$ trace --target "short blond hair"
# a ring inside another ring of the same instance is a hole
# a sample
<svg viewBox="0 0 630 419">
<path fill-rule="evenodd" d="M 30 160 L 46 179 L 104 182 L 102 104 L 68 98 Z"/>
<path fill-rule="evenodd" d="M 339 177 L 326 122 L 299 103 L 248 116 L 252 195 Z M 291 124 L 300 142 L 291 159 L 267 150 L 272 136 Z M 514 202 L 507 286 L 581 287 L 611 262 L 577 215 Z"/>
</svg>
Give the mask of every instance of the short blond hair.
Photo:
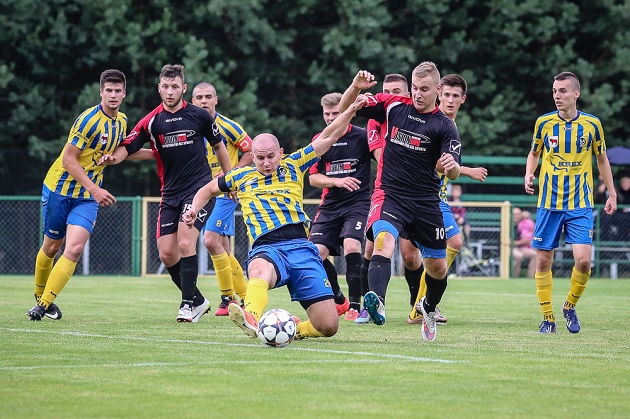
<svg viewBox="0 0 630 419">
<path fill-rule="evenodd" d="M 339 105 L 340 102 L 342 97 L 342 94 L 338 92 L 334 92 L 325 95 L 321 98 L 321 102 L 320 102 L 322 107 L 330 107 Z"/>
<path fill-rule="evenodd" d="M 427 76 L 431 76 L 435 83 L 439 85 L 440 79 L 440 73 L 435 63 L 430 61 L 426 61 L 421 63 L 413 70 L 412 75 L 413 78 L 422 78 Z"/>
</svg>

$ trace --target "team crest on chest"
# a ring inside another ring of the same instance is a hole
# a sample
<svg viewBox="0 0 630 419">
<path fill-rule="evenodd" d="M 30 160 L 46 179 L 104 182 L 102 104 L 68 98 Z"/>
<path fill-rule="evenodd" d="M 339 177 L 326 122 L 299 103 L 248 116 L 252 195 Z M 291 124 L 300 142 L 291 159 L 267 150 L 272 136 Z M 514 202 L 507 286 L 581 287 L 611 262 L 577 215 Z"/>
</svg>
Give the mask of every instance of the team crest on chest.
<svg viewBox="0 0 630 419">
<path fill-rule="evenodd" d="M 103 133 L 101 137 L 100 142 L 102 145 L 106 145 L 108 141 L 108 133 Z"/>
<path fill-rule="evenodd" d="M 553 137 L 549 137 L 549 144 L 551 148 L 555 148 L 558 146 L 559 140 L 557 136 L 551 136 Z"/>
</svg>

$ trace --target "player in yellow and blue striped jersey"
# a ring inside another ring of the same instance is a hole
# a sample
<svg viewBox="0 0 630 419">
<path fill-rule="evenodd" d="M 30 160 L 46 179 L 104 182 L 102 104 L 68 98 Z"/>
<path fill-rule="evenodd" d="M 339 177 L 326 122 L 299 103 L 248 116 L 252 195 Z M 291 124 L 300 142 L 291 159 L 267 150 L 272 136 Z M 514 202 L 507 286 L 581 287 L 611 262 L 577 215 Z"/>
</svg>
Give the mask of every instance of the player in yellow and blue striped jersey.
<svg viewBox="0 0 630 419">
<path fill-rule="evenodd" d="M 93 230 L 99 206 L 106 207 L 117 202 L 114 196 L 101 187 L 103 176 L 103 167 L 97 164 L 99 159 L 103 154 L 112 152 L 125 137 L 127 128 L 127 117 L 119 110 L 126 93 L 126 76 L 120 71 L 111 69 L 103 72 L 100 77 L 100 89 L 101 103 L 83 112 L 75 121 L 70 131 L 67 143 L 59 156 L 50 168 L 44 181 L 42 196 L 43 228 L 44 237 L 43 244 L 37 255 L 35 266 L 35 296 L 37 303 L 27 314 L 31 320 L 40 320 L 45 316 L 57 320 L 61 318 L 61 312 L 57 305 L 53 302 L 74 272 L 78 260 Z M 63 254 L 55 263 L 54 258 L 65 241 L 66 245 Z"/>
<path fill-rule="evenodd" d="M 555 319 L 552 304 L 552 274 L 551 269 L 555 249 L 558 245 L 561 232 L 565 230 L 565 242 L 572 245 L 575 262 L 572 272 L 570 289 L 563 307 L 563 313 L 569 333 L 579 333 L 580 324 L 575 311 L 575 307 L 585 288 L 590 275 L 593 228 L 593 177 L 592 158 L 596 157 L 599 171 L 609 193 L 604 209 L 607 214 L 612 214 L 617 209 L 617 196 L 614 188 L 612 172 L 605 152 L 606 148 L 603 129 L 599 118 L 577 110 L 577 100 L 580 95 L 580 83 L 576 75 L 570 72 L 563 72 L 554 77 L 553 96 L 557 110 L 541 116 L 536 121 L 531 149 L 527 159 L 525 181 L 526 193 L 533 194 L 534 173 L 542 155 L 542 163 L 539 178 L 539 195 L 535 229 L 532 245 L 537 251 L 537 267 L 535 277 L 537 296 L 544 319 L 539 327 L 539 333 L 552 333 L 556 331 Z"/>
<path fill-rule="evenodd" d="M 187 225 L 192 226 L 200 210 L 211 197 L 232 191 L 238 192 L 252 248 L 247 266 L 249 279 L 244 309 L 237 304 L 231 304 L 228 308 L 230 319 L 250 337 L 256 337 L 258 322 L 268 302 L 268 289 L 287 285 L 293 301 L 299 301 L 310 319 L 297 325 L 296 338 L 331 336 L 338 331 L 338 317 L 332 293 L 317 247 L 307 239 L 309 219 L 303 209 L 304 174 L 346 131 L 348 124 L 357 109 L 364 105 L 366 98 L 361 98 L 338 117 L 309 145 L 285 157 L 276 137 L 271 134 L 260 134 L 254 138 L 251 153 L 256 167 L 238 168 L 214 180 L 199 190 L 193 199 L 192 207 L 182 216 Z"/>
</svg>

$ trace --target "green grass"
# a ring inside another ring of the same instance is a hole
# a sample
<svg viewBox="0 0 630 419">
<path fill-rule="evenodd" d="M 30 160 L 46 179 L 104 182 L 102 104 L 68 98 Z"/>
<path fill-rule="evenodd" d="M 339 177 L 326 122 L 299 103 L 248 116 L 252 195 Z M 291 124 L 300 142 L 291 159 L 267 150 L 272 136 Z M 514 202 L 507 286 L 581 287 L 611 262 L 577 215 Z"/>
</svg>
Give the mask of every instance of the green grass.
<svg viewBox="0 0 630 419">
<path fill-rule="evenodd" d="M 630 413 L 630 280 L 592 279 L 578 307 L 583 330 L 577 335 L 569 334 L 561 321 L 555 335 L 541 336 L 536 331 L 541 318 L 532 280 L 451 280 L 440 308 L 449 317 L 448 325 L 439 327 L 437 342 L 423 343 L 418 326 L 407 326 L 408 296 L 404 279 L 393 278 L 388 291 L 387 322 L 383 327 L 341 321 L 340 330 L 334 338 L 298 341 L 283 349 L 268 348 L 248 338 L 226 318 L 206 316 L 197 324 L 177 324 L 178 293 L 166 278 L 92 277 L 73 277 L 57 300 L 64 313 L 61 321 L 30 322 L 24 313 L 33 305 L 31 277 L 0 277 L 0 417 L 162 417 L 389 417 L 533 417 L 627 417 Z M 302 317 L 306 315 L 298 303 L 290 303 L 286 288 L 270 291 L 269 308 L 280 307 Z M 561 317 L 561 309 L 570 281 L 556 278 L 554 293 L 555 315 Z M 211 299 L 214 309 L 218 301 L 216 279 L 200 278 L 200 287 Z"/>
</svg>

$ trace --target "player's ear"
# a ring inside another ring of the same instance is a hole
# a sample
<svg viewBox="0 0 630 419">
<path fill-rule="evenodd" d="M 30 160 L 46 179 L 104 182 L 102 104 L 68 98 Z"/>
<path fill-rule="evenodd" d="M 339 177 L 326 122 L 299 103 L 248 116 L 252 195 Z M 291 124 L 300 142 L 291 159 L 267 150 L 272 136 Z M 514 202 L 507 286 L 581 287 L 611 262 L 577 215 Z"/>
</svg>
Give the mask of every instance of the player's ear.
<svg viewBox="0 0 630 419">
<path fill-rule="evenodd" d="M 183 89 L 182 93 L 186 93 L 187 89 L 187 84 L 183 84 Z"/>
</svg>

